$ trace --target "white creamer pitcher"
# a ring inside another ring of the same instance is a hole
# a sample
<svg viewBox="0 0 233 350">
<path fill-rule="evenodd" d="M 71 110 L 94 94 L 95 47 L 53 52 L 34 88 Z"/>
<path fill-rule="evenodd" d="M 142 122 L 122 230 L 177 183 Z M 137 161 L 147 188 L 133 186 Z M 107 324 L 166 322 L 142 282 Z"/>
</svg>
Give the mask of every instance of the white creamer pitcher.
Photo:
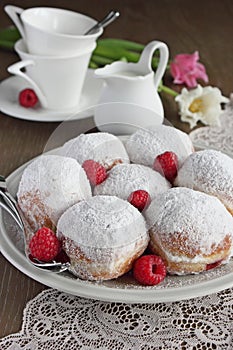
<svg viewBox="0 0 233 350">
<path fill-rule="evenodd" d="M 164 116 L 164 112 L 162 103 L 157 91 L 158 86 L 166 69 L 169 55 L 167 45 L 159 41 L 153 41 L 146 45 L 137 63 L 130 63 L 119 61 L 96 70 L 94 75 L 95 77 L 104 79 L 104 83 L 101 93 L 98 106 L 96 106 L 94 116 L 95 122 L 98 128 L 102 131 L 106 131 L 118 134 L 128 134 L 133 132 L 139 127 L 147 127 L 155 125 L 162 124 Z M 158 67 L 155 73 L 152 69 L 151 64 L 154 51 L 158 49 L 160 52 L 160 58 Z"/>
</svg>

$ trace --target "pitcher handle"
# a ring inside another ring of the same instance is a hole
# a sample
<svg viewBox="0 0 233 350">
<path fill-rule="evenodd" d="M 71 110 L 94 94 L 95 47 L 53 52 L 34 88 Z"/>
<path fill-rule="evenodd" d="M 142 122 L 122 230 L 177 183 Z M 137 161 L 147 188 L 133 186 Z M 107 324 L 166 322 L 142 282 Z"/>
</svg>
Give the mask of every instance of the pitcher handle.
<svg viewBox="0 0 233 350">
<path fill-rule="evenodd" d="M 23 24 L 21 19 L 20 16 L 24 10 L 24 9 L 21 8 L 16 6 L 10 5 L 6 5 L 4 8 L 5 12 L 7 13 L 14 23 L 19 31 L 23 39 L 25 39 L 25 33 Z"/>
<path fill-rule="evenodd" d="M 138 63 L 141 67 L 142 70 L 146 70 L 145 69 L 149 72 L 153 71 L 152 70 L 151 65 L 152 58 L 155 50 L 159 49 L 160 53 L 160 61 L 154 76 L 154 84 L 156 89 L 157 89 L 166 69 L 169 56 L 168 46 L 164 43 L 159 41 L 153 41 L 146 45 L 140 57 L 140 59 Z"/>
<path fill-rule="evenodd" d="M 35 82 L 26 74 L 22 71 L 22 69 L 30 65 L 35 65 L 34 61 L 32 60 L 23 60 L 25 61 L 20 61 L 12 65 L 7 68 L 8 72 L 12 74 L 20 77 L 28 81 L 33 88 L 36 93 L 41 104 L 46 109 L 48 104 L 46 98 L 41 90 Z"/>
</svg>

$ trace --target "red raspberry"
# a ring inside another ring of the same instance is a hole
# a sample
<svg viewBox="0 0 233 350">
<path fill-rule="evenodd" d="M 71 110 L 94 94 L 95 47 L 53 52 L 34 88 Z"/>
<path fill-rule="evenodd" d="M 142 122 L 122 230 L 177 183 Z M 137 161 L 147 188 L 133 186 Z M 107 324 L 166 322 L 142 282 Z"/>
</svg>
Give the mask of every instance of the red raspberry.
<svg viewBox="0 0 233 350">
<path fill-rule="evenodd" d="M 223 260 L 220 260 L 214 263 L 208 264 L 206 266 L 206 270 L 209 270 L 219 266 L 219 264 L 220 266 Z"/>
<path fill-rule="evenodd" d="M 157 171 L 162 175 L 169 181 L 172 183 L 174 180 L 177 174 L 178 168 L 178 160 L 177 156 L 174 152 L 168 151 L 167 151 L 162 154 L 158 155 L 154 160 L 153 169 Z"/>
<path fill-rule="evenodd" d="M 128 198 L 128 201 L 141 212 L 147 207 L 148 207 L 151 202 L 151 200 L 150 196 L 148 192 L 144 190 L 137 190 L 133 192 L 132 192 Z"/>
<path fill-rule="evenodd" d="M 34 234 L 29 243 L 29 247 L 32 257 L 42 261 L 47 262 L 51 261 L 57 256 L 60 251 L 61 247 L 60 242 L 54 232 L 50 229 L 46 227 L 43 227 L 40 229 Z"/>
<path fill-rule="evenodd" d="M 105 168 L 99 163 L 93 160 L 86 160 L 82 165 L 90 182 L 93 186 L 97 185 L 103 182 L 107 177 L 107 173 Z"/>
<path fill-rule="evenodd" d="M 144 285 L 154 285 L 158 284 L 163 281 L 166 275 L 166 267 L 161 257 L 154 255 L 144 255 L 137 259 L 134 264 L 133 271 L 134 278 L 139 282 Z"/>
<path fill-rule="evenodd" d="M 70 262 L 70 259 L 66 253 L 62 248 L 61 250 L 55 258 L 54 260 L 57 262 L 66 263 L 66 262 Z"/>
<path fill-rule="evenodd" d="M 37 102 L 38 102 L 38 98 L 34 91 L 34 90 L 28 88 L 23 90 L 19 93 L 19 101 L 20 105 L 27 108 L 32 107 L 34 107 Z"/>
</svg>

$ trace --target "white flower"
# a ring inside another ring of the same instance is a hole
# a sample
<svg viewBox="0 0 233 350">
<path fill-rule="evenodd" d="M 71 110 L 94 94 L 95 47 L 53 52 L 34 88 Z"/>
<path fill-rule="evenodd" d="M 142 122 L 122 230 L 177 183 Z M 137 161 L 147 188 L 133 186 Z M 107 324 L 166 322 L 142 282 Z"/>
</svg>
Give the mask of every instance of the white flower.
<svg viewBox="0 0 233 350">
<path fill-rule="evenodd" d="M 197 123 L 199 121 L 206 125 L 215 125 L 219 126 L 220 122 L 219 117 L 221 113 L 221 103 L 226 103 L 230 100 L 223 96 L 218 88 L 209 86 L 203 88 L 201 85 L 197 85 L 196 89 L 188 90 L 184 87 L 181 92 L 175 99 L 179 106 L 181 118 L 182 121 L 189 123 L 192 129 Z"/>
</svg>

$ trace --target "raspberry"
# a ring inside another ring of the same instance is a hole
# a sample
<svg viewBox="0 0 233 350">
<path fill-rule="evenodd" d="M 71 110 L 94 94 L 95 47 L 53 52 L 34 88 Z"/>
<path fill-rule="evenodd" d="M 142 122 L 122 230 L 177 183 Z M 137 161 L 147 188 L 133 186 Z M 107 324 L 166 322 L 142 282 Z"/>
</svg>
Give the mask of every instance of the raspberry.
<svg viewBox="0 0 233 350">
<path fill-rule="evenodd" d="M 91 160 L 86 160 L 82 165 L 90 182 L 93 186 L 97 185 L 103 182 L 107 177 L 107 173 L 105 168 L 99 163 L 95 161 L 90 159 Z"/>
<path fill-rule="evenodd" d="M 66 253 L 62 248 L 61 250 L 55 258 L 54 260 L 57 262 L 66 263 L 66 262 L 70 262 L 70 259 Z"/>
<path fill-rule="evenodd" d="M 162 154 L 158 155 L 154 160 L 153 169 L 157 171 L 162 175 L 169 181 L 172 183 L 174 180 L 177 174 L 178 168 L 178 160 L 177 155 L 173 152 L 167 151 Z"/>
<path fill-rule="evenodd" d="M 40 229 L 34 234 L 29 243 L 29 247 L 32 257 L 45 262 L 48 262 L 52 260 L 57 256 L 60 251 L 61 247 L 60 242 L 54 232 L 50 229 L 46 227 L 43 227 Z"/>
<path fill-rule="evenodd" d="M 158 284 L 163 281 L 166 275 L 166 267 L 161 257 L 154 255 L 144 255 L 137 259 L 134 264 L 133 271 L 134 278 L 139 282 L 144 285 L 154 285 Z"/>
<path fill-rule="evenodd" d="M 214 263 L 208 264 L 206 265 L 206 269 L 207 271 L 214 268 L 219 266 L 220 264 L 221 266 L 222 260 L 220 260 Z"/>
<path fill-rule="evenodd" d="M 137 190 L 133 192 L 132 192 L 128 198 L 129 203 L 131 204 L 135 207 L 141 212 L 147 207 L 148 207 L 151 202 L 151 200 L 150 196 L 148 192 L 144 190 Z"/>
<path fill-rule="evenodd" d="M 20 105 L 27 108 L 32 107 L 34 107 L 37 102 L 38 102 L 38 98 L 34 91 L 34 90 L 28 88 L 23 90 L 19 93 L 19 101 Z"/>
</svg>

